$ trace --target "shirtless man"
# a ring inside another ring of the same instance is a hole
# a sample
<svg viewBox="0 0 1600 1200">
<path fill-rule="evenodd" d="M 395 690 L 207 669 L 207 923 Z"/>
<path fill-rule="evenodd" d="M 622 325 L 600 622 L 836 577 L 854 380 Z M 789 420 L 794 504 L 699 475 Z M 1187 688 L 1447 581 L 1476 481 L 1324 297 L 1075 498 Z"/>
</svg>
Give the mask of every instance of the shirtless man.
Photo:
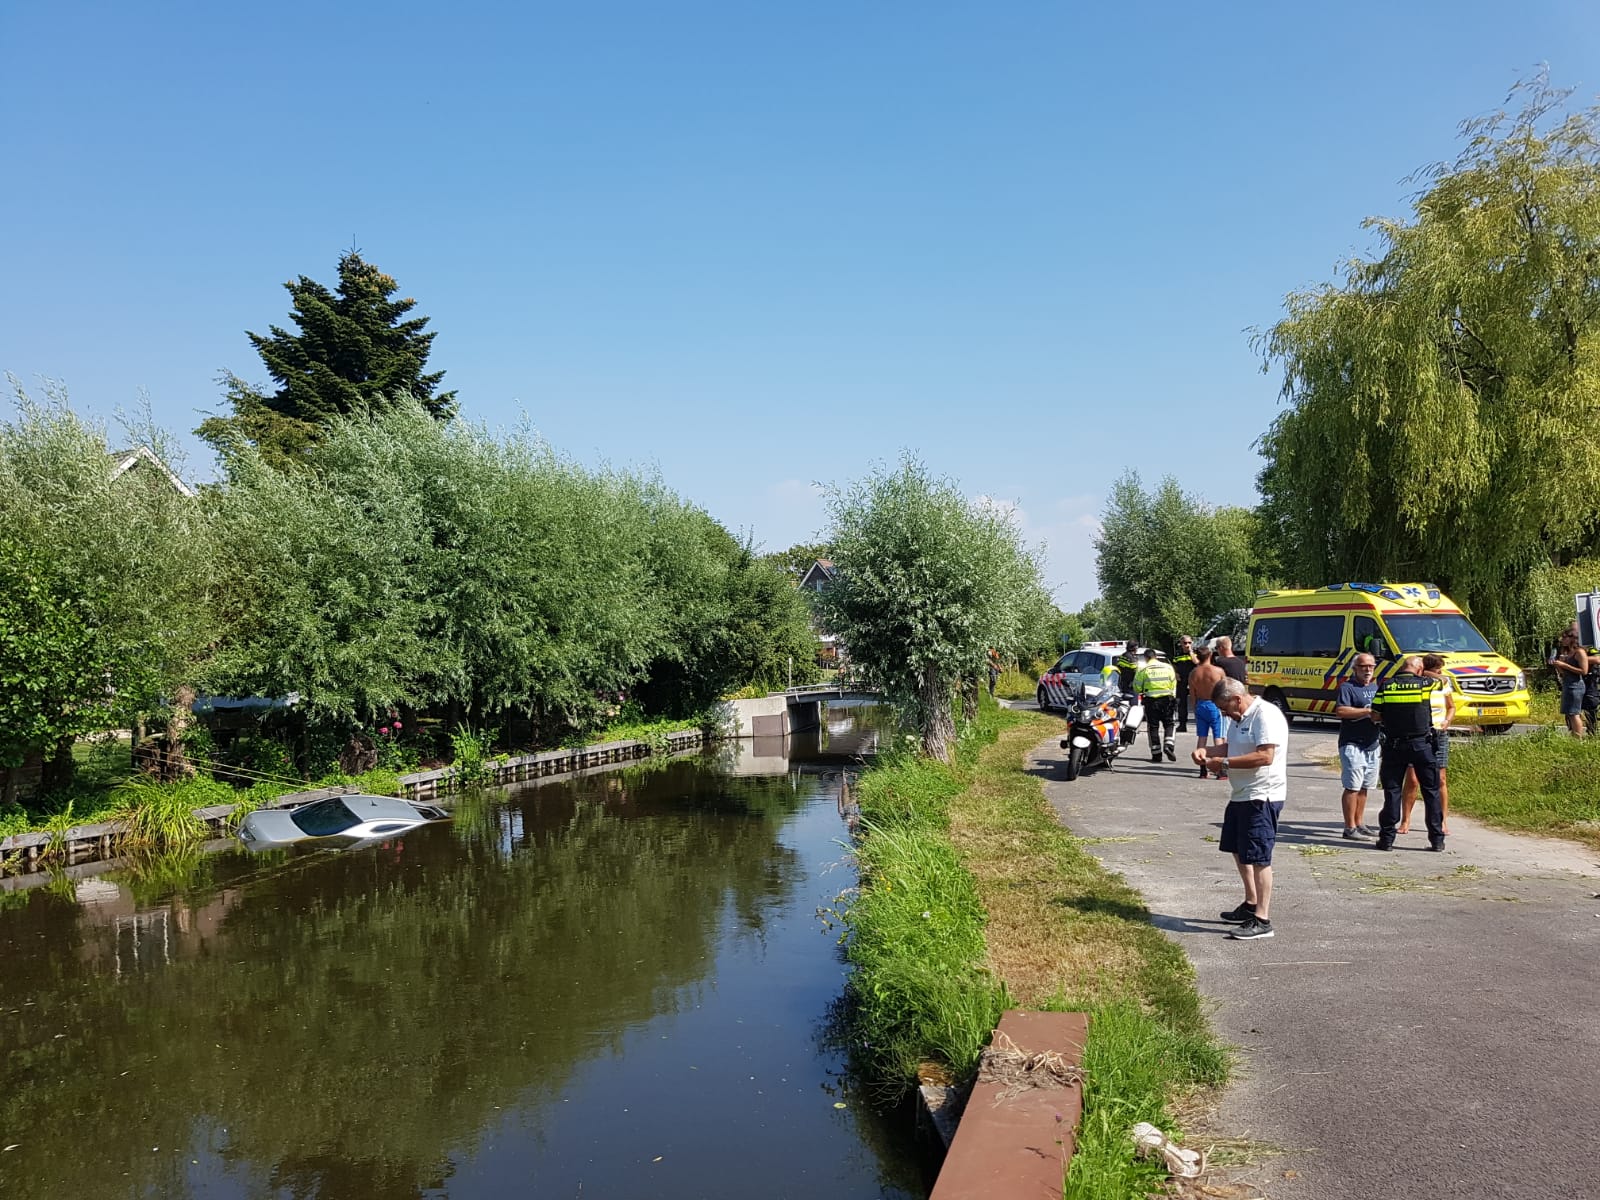
<svg viewBox="0 0 1600 1200">
<path fill-rule="evenodd" d="M 1195 725 L 1197 736 L 1197 749 L 1206 747 L 1209 739 L 1222 740 L 1222 719 L 1220 711 L 1211 698 L 1216 685 L 1225 677 L 1224 672 L 1213 660 L 1212 650 L 1203 644 L 1193 649 L 1194 665 L 1189 677 L 1189 690 L 1195 701 Z M 1203 763 L 1199 768 L 1199 778 L 1207 778 L 1208 768 Z M 1219 772 L 1217 778 L 1225 777 Z"/>
</svg>

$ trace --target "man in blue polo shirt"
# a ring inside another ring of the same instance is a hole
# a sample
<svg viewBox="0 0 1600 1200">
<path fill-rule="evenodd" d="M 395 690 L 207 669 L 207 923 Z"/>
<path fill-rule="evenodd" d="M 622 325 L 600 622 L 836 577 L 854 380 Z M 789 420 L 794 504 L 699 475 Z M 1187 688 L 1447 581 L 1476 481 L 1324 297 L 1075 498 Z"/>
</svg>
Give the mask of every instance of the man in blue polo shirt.
<svg viewBox="0 0 1600 1200">
<path fill-rule="evenodd" d="M 1373 654 L 1361 653 L 1354 659 L 1351 677 L 1343 681 L 1338 688 L 1335 713 L 1340 720 L 1338 743 L 1342 779 L 1343 838 L 1373 837 L 1374 831 L 1364 825 L 1364 813 L 1369 790 L 1379 784 L 1381 731 L 1372 719 L 1372 702 L 1377 690 L 1374 675 L 1376 664 Z"/>
</svg>

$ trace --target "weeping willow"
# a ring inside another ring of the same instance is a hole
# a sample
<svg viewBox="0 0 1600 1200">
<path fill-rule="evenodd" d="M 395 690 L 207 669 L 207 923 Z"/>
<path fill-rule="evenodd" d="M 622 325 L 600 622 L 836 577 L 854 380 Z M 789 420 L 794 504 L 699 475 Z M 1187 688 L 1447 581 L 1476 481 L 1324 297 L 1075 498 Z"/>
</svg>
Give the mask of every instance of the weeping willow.
<svg viewBox="0 0 1600 1200">
<path fill-rule="evenodd" d="M 1379 253 L 1347 262 L 1337 282 L 1288 296 L 1286 317 L 1256 339 L 1267 369 L 1282 364 L 1284 409 L 1263 437 L 1262 509 L 1289 577 L 1307 586 L 1345 578 L 1429 579 L 1470 606 L 1487 635 L 1506 643 L 1531 619 L 1526 583 L 1531 571 L 1594 549 L 1600 531 L 1600 108 L 1569 110 L 1570 92 L 1554 89 L 1542 75 L 1512 91 L 1523 106 L 1463 123 L 1461 155 L 1423 172 L 1409 219 L 1369 218 Z"/>
</svg>

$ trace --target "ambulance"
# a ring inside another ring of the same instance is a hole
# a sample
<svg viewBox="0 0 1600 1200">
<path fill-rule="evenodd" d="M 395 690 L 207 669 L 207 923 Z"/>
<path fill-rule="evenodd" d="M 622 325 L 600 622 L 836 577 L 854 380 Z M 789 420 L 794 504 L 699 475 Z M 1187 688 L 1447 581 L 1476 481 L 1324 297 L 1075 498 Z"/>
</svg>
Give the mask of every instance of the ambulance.
<svg viewBox="0 0 1600 1200">
<path fill-rule="evenodd" d="M 1457 691 L 1454 723 L 1500 733 L 1528 717 L 1529 705 L 1527 678 L 1517 665 L 1498 654 L 1457 605 L 1432 584 L 1346 582 L 1315 589 L 1260 592 L 1250 613 L 1246 670 L 1251 690 L 1285 713 L 1332 719 L 1339 684 L 1348 677 L 1355 654 L 1367 650 L 1378 660 L 1376 677 L 1380 682 L 1398 671 L 1406 655 L 1440 654 Z"/>
</svg>

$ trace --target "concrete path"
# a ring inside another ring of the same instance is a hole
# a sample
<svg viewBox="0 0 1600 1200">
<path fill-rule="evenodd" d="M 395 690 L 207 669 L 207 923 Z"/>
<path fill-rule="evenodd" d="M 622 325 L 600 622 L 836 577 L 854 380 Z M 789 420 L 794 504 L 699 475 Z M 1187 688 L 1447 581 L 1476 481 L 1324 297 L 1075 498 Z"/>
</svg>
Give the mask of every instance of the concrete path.
<svg viewBox="0 0 1600 1200">
<path fill-rule="evenodd" d="M 1115 767 L 1066 782 L 1055 738 L 1037 748 L 1033 765 L 1062 821 L 1145 896 L 1157 924 L 1189 953 L 1220 1037 L 1239 1048 L 1236 1078 L 1223 1094 L 1214 1129 L 1281 1150 L 1242 1176 L 1272 1200 L 1600 1197 L 1600 856 L 1572 843 L 1509 835 L 1452 815 L 1446 852 L 1428 853 L 1421 821 L 1388 853 L 1342 839 L 1334 733 L 1296 725 L 1290 737 L 1290 789 L 1275 857 L 1274 939 L 1235 943 L 1217 916 L 1243 898 L 1237 871 L 1216 845 L 1228 784 L 1199 780 L 1185 759 L 1194 736 L 1179 737 L 1180 764 L 1150 765 L 1143 742 Z M 1374 826 L 1381 796 L 1368 808 Z"/>
</svg>

